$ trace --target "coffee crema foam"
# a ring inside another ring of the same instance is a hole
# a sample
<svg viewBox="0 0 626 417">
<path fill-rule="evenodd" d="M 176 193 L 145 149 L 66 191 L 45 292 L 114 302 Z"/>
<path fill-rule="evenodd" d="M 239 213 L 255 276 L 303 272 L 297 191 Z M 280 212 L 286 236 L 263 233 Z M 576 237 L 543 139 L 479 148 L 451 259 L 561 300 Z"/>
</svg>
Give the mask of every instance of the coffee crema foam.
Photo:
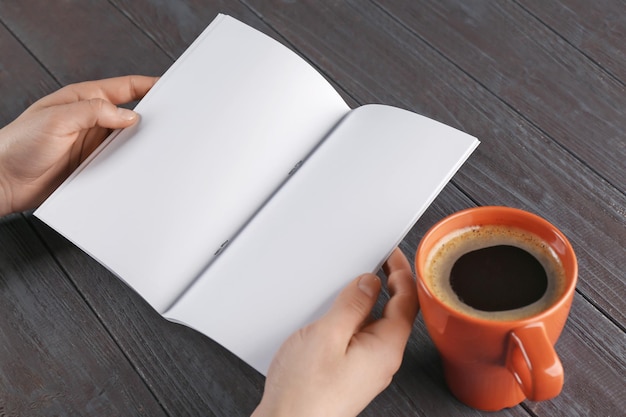
<svg viewBox="0 0 626 417">
<path fill-rule="evenodd" d="M 552 248 L 544 241 L 537 236 L 524 230 L 508 226 L 496 225 L 467 227 L 451 233 L 440 240 L 434 247 L 427 259 L 424 279 L 434 296 L 453 309 L 465 314 L 482 319 L 501 321 L 517 320 L 533 316 L 552 306 L 565 290 L 565 272 L 560 260 Z M 485 311 L 476 309 L 464 303 L 452 289 L 450 277 L 453 266 L 460 257 L 469 252 L 497 245 L 505 245 L 514 246 L 526 251 L 535 257 L 543 267 L 548 279 L 546 291 L 538 300 L 523 307 L 510 310 L 494 311 Z"/>
</svg>

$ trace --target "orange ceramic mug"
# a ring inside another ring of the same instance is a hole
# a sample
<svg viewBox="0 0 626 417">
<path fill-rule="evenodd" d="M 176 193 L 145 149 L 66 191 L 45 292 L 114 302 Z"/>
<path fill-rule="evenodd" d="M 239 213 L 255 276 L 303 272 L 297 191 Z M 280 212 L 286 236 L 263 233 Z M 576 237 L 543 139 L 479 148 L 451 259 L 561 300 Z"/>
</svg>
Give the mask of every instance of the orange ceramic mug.
<svg viewBox="0 0 626 417">
<path fill-rule="evenodd" d="M 474 408 L 493 411 L 516 405 L 526 398 L 535 401 L 550 399 L 560 393 L 563 383 L 563 367 L 553 347 L 564 326 L 573 299 L 577 277 L 577 264 L 574 252 L 566 237 L 553 225 L 534 214 L 508 207 L 479 207 L 461 211 L 440 221 L 426 233 L 419 245 L 415 263 L 419 298 L 424 322 L 442 358 L 447 386 L 459 400 Z M 526 291 L 535 284 L 524 264 L 527 259 L 509 261 L 507 256 L 492 251 L 501 249 L 514 250 L 510 247 L 523 247 L 526 254 L 533 255 L 528 262 L 542 265 L 538 289 Z M 507 306 L 508 288 L 515 298 L 524 293 L 528 294 Z M 481 274 L 486 275 L 485 282 L 474 285 L 472 279 Z M 465 262 L 459 258 L 470 252 L 478 258 Z M 467 306 L 470 301 L 496 304 Z"/>
</svg>

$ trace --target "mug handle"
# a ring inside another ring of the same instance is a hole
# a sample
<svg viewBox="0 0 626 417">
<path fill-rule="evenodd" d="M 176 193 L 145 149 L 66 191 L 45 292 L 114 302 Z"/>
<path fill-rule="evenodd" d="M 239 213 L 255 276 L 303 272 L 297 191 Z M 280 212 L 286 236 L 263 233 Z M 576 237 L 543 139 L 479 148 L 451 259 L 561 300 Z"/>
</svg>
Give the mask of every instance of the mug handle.
<svg viewBox="0 0 626 417">
<path fill-rule="evenodd" d="M 509 346 L 506 361 L 506 366 L 513 375 L 520 386 L 525 396 L 532 401 L 543 401 L 557 396 L 561 391 L 563 384 L 563 370 L 561 362 L 556 353 L 552 344 L 549 340 L 543 323 L 535 323 L 512 330 L 509 335 Z"/>
</svg>

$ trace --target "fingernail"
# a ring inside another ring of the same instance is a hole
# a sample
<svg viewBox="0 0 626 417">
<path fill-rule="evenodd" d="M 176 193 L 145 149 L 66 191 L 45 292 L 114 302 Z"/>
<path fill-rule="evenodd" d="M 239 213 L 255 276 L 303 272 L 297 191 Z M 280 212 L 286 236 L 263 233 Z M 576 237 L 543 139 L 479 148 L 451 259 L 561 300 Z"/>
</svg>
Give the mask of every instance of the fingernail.
<svg viewBox="0 0 626 417">
<path fill-rule="evenodd" d="M 120 107 L 118 107 L 117 110 L 118 116 L 122 119 L 128 121 L 134 120 L 137 116 L 137 115 L 138 114 L 131 110 Z"/>
<path fill-rule="evenodd" d="M 379 282 L 379 278 L 377 276 L 370 274 L 366 274 L 361 277 L 358 283 L 359 289 L 365 293 L 370 297 L 374 297 L 377 294 Z"/>
</svg>

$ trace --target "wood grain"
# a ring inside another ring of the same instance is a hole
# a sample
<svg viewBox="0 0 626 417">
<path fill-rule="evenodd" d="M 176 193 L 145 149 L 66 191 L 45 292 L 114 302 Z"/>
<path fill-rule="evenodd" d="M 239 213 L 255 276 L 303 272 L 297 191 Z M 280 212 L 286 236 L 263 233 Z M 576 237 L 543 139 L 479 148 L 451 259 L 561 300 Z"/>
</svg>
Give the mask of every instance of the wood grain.
<svg viewBox="0 0 626 417">
<path fill-rule="evenodd" d="M 165 414 L 149 390 L 108 333 L 49 254 L 29 225 L 20 214 L 0 219 L 0 313 L 2 324 L 0 331 L 0 414 L 37 416 L 50 415 L 101 415 L 122 416 L 126 415 L 161 416 Z"/>
<path fill-rule="evenodd" d="M 607 0 L 598 0 L 591 2 L 583 0 L 552 1 L 530 0 L 515 0 L 525 9 L 570 44 L 578 49 L 623 84 L 626 82 L 626 51 L 624 47 L 624 39 L 626 39 L 626 5 L 623 1 Z"/>
<path fill-rule="evenodd" d="M 173 2 L 162 0 L 110 0 L 124 15 L 130 19 L 162 49 L 173 59 L 177 58 L 196 38 L 219 13 L 234 15 L 243 22 L 262 31 L 269 31 L 268 27 L 259 19 L 241 2 L 224 0 L 208 2 L 204 0 L 189 0 Z"/>
<path fill-rule="evenodd" d="M 521 0 L 496 2 L 451 0 L 305 2 L 291 1 L 133 0 L 41 2 L 29 1 L 0 3 L 0 55 L 0 81 L 3 93 L 0 109 L 0 122 L 7 123 L 35 99 L 62 84 L 135 72 L 161 74 L 220 11 L 234 16 L 292 48 L 330 80 L 351 106 L 376 102 L 405 107 L 480 137 L 482 144 L 399 245 L 411 259 L 425 230 L 444 216 L 469 206 L 499 204 L 523 208 L 541 215 L 562 229 L 572 242 L 579 258 L 580 278 L 572 312 L 556 348 L 565 366 L 566 382 L 562 395 L 550 401 L 524 404 L 492 415 L 521 416 L 621 415 L 626 407 L 623 391 L 626 368 L 626 212 L 624 148 L 625 58 L 623 2 L 562 0 L 551 2 Z M 0 314 L 8 318 L 0 327 L 0 413 L 38 415 L 99 415 L 248 416 L 261 397 L 264 380 L 258 373 L 205 336 L 163 319 L 128 287 L 76 247 L 31 216 L 14 216 L 0 220 Z M 445 387 L 440 361 L 420 318 L 415 322 L 402 367 L 392 383 L 361 415 L 365 416 L 484 415 L 457 402 Z"/>
<path fill-rule="evenodd" d="M 42 3 L 36 0 L 26 0 L 18 2 L 0 2 L 0 14 L 4 23 L 19 40 L 28 47 L 29 51 L 61 85 L 77 82 L 130 74 L 161 75 L 172 62 L 161 49 L 113 6 L 108 1 L 94 0 L 72 0 Z"/>
<path fill-rule="evenodd" d="M 624 162 L 626 158 L 626 147 L 619 145 L 626 122 L 626 93 L 625 80 L 616 80 L 601 66 L 511 1 L 496 2 L 476 1 L 469 3 L 453 0 L 434 2 L 408 2 L 393 0 L 381 1 L 381 6 L 409 29 L 529 121 L 622 192 L 626 191 L 624 180 Z M 557 17 L 566 8 L 562 7 L 552 13 Z M 493 36 L 493 31 L 504 35 Z"/>
<path fill-rule="evenodd" d="M 39 98 L 55 90 L 58 86 L 54 80 L 45 70 L 3 24 L 0 24 L 0 69 L 0 88 L 2 95 L 0 102 L 0 126 L 4 126 L 17 117 L 22 111 Z M 0 13 L 0 23 L 2 18 Z"/>
</svg>

